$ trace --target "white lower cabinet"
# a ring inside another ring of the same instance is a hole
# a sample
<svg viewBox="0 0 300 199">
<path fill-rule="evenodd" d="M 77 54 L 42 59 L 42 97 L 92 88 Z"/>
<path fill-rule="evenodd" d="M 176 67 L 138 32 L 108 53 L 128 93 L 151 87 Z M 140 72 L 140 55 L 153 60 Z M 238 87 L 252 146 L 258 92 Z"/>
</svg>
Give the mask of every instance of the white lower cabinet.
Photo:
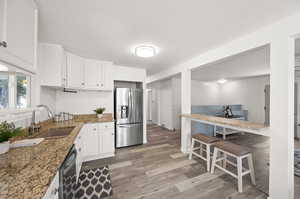
<svg viewBox="0 0 300 199">
<path fill-rule="evenodd" d="M 114 153 L 115 148 L 114 137 L 114 129 L 104 129 L 100 134 L 100 152 L 103 154 L 109 154 L 107 155 Z"/>
<path fill-rule="evenodd" d="M 59 197 L 59 172 L 57 172 L 48 189 L 43 198 L 44 199 L 58 199 Z"/>
<path fill-rule="evenodd" d="M 98 159 L 114 156 L 115 149 L 114 122 L 108 122 L 106 123 L 93 123 L 85 124 L 77 136 L 74 142 L 77 153 L 76 167 L 77 181 L 78 179 L 82 164 L 84 161 L 88 161 Z M 58 170 L 48 189 L 43 198 L 44 199 L 58 199 L 59 183 L 59 172 Z"/>
<path fill-rule="evenodd" d="M 86 124 L 84 130 L 84 161 L 88 161 L 96 159 L 114 156 L 115 147 L 114 140 L 114 126 L 113 122 L 109 122 L 105 123 L 100 123 Z"/>
</svg>

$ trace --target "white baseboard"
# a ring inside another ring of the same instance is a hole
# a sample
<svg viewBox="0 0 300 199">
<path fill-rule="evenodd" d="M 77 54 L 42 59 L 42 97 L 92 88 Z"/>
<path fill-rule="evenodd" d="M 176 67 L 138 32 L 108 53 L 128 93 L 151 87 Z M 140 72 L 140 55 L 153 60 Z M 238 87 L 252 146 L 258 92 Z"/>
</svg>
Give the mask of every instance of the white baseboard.
<svg viewBox="0 0 300 199">
<path fill-rule="evenodd" d="M 90 161 L 94 160 L 106 158 L 110 157 L 114 157 L 115 155 L 114 151 L 113 153 L 107 153 L 101 154 L 90 156 L 88 156 L 84 157 L 83 163 L 84 162 Z"/>
</svg>

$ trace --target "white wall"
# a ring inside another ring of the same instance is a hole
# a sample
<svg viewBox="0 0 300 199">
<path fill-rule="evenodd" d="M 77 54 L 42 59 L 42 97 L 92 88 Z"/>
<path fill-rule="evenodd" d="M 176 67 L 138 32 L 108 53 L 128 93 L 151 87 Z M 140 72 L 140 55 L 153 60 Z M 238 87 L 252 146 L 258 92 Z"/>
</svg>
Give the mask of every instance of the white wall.
<svg viewBox="0 0 300 199">
<path fill-rule="evenodd" d="M 180 82 L 180 78 L 177 78 L 173 78 L 167 79 L 157 82 L 148 85 L 148 88 L 152 90 L 152 122 L 159 125 L 163 126 L 166 128 L 171 130 L 180 128 L 180 124 L 179 115 L 181 111 L 181 98 L 180 100 L 181 93 Z"/>
<path fill-rule="evenodd" d="M 56 91 L 56 111 L 57 113 L 62 112 L 68 112 L 74 114 L 90 114 L 94 113 L 93 110 L 100 107 L 105 107 L 107 113 L 112 113 L 113 111 L 113 92 L 108 92 L 86 91 L 79 91 L 76 93 L 71 93 L 60 91 Z"/>
<path fill-rule="evenodd" d="M 199 81 L 192 80 L 192 105 L 215 105 L 238 104 L 242 104 L 244 109 L 248 110 L 248 120 L 254 122 L 264 123 L 265 119 L 264 107 L 265 103 L 265 96 L 264 91 L 265 85 L 270 84 L 269 76 L 261 76 L 255 77 L 245 78 L 237 80 L 231 80 L 223 84 L 213 83 L 207 83 Z"/>
<path fill-rule="evenodd" d="M 220 104 L 242 104 L 244 109 L 248 110 L 248 120 L 254 122 L 265 123 L 265 114 L 264 110 L 265 102 L 265 92 L 264 94 L 265 85 L 270 84 L 270 80 L 269 76 L 263 76 L 261 77 L 246 78 L 240 80 L 230 81 L 220 86 Z"/>
<path fill-rule="evenodd" d="M 220 99 L 219 101 L 220 95 L 219 96 L 220 89 L 219 84 L 215 83 L 205 83 L 200 81 L 194 80 L 192 80 L 191 83 L 191 104 L 194 105 L 216 105 L 220 104 Z"/>
</svg>

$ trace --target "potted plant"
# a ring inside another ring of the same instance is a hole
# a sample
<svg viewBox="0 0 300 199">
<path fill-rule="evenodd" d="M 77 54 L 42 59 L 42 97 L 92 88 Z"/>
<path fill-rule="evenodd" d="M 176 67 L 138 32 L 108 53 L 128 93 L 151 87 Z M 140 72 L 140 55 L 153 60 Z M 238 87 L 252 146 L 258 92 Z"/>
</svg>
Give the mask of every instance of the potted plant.
<svg viewBox="0 0 300 199">
<path fill-rule="evenodd" d="M 0 154 L 6 153 L 9 149 L 9 144 L 10 146 L 9 139 L 14 136 L 21 132 L 21 128 L 15 128 L 15 125 L 12 123 L 8 123 L 5 121 L 0 124 Z"/>
<path fill-rule="evenodd" d="M 97 115 L 98 118 L 102 118 L 103 116 L 103 112 L 104 114 L 105 108 L 103 107 L 101 107 L 94 110 L 94 111 Z"/>
</svg>

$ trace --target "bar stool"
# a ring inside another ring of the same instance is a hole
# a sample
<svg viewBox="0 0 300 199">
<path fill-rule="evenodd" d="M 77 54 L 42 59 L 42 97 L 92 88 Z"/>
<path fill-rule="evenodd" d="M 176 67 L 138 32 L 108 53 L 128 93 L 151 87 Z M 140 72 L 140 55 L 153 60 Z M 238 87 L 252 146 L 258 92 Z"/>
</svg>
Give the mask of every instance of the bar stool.
<svg viewBox="0 0 300 199">
<path fill-rule="evenodd" d="M 192 155 L 194 155 L 202 159 L 207 162 L 207 171 L 211 170 L 210 169 L 210 165 L 211 157 L 210 147 L 216 142 L 221 141 L 218 138 L 209 136 L 199 133 L 198 134 L 194 134 L 192 137 L 192 143 L 190 152 L 189 157 L 190 161 L 192 159 Z M 198 143 L 201 145 L 199 147 L 195 147 L 195 144 Z M 206 156 L 203 155 L 203 152 L 206 152 Z M 194 152 L 199 149 L 199 153 Z M 205 149 L 203 149 L 203 144 L 205 147 Z"/>
<path fill-rule="evenodd" d="M 255 178 L 254 169 L 252 155 L 251 151 L 248 148 L 235 144 L 225 141 L 220 141 L 222 142 L 217 142 L 214 146 L 214 152 L 213 156 L 212 163 L 211 173 L 214 173 L 215 166 L 216 167 L 225 172 L 238 179 L 238 192 L 242 192 L 243 183 L 242 178 L 244 176 L 250 173 L 252 185 L 256 185 Z M 233 166 L 237 167 L 237 175 L 233 173 L 226 168 L 227 163 L 232 165 Z M 243 158 L 247 158 L 248 164 L 249 169 L 244 168 L 242 164 Z M 229 156 L 233 157 L 237 159 L 237 165 L 233 162 L 229 161 L 227 156 Z M 223 161 L 223 167 L 217 164 L 217 162 L 221 162 L 219 161 Z M 220 158 L 219 153 L 221 153 L 221 157 Z"/>
</svg>

